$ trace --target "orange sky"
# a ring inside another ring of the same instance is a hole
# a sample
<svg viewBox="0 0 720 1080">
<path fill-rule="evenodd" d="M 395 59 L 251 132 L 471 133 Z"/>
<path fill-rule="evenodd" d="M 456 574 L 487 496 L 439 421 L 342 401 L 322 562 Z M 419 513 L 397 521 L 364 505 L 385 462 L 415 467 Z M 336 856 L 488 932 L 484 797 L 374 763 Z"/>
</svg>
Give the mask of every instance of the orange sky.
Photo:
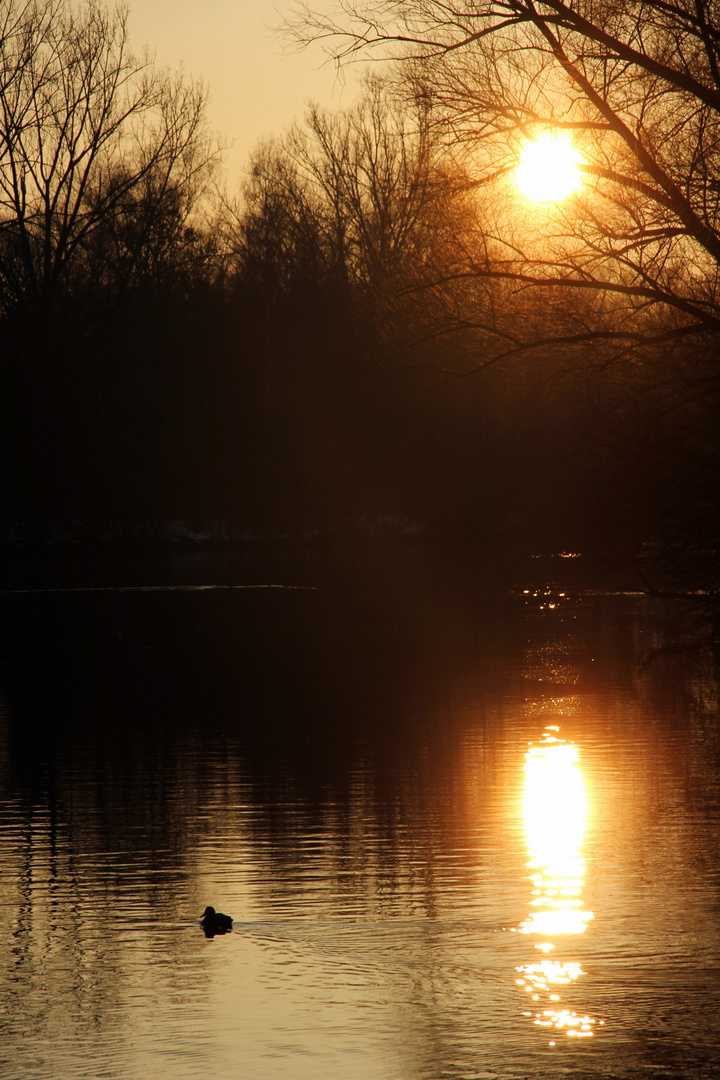
<svg viewBox="0 0 720 1080">
<path fill-rule="evenodd" d="M 226 158 L 228 185 L 234 191 L 250 152 L 261 137 L 279 133 L 282 128 L 303 115 L 305 101 L 311 97 L 327 107 L 340 108 L 352 99 L 353 76 L 348 76 L 344 86 L 338 81 L 332 64 L 323 65 L 324 55 L 318 47 L 302 53 L 283 55 L 283 46 L 271 33 L 288 7 L 287 0 L 170 0 L 131 0 L 129 27 L 133 47 L 137 52 L 147 43 L 160 66 L 180 67 L 205 81 L 211 90 L 210 119 L 212 126 L 234 143 Z"/>
</svg>

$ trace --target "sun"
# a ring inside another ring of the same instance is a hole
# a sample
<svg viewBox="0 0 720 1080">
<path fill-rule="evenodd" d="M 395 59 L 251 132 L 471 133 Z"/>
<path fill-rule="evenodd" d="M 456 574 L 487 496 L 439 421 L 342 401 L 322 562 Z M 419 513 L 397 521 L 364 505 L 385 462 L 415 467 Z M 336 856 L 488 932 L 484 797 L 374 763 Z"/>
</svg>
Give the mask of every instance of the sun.
<svg viewBox="0 0 720 1080">
<path fill-rule="evenodd" d="M 560 201 L 582 187 L 582 181 L 577 166 L 583 163 L 582 157 L 565 136 L 553 134 L 547 134 L 525 144 L 520 163 L 515 172 L 515 183 L 523 195 L 531 201 Z"/>
</svg>

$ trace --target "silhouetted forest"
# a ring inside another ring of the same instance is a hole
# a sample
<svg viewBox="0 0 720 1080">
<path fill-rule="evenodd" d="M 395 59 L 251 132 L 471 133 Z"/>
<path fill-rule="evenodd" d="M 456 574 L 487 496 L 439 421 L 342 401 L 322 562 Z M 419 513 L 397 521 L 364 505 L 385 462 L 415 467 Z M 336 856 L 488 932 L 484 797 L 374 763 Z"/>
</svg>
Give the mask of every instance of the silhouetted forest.
<svg viewBox="0 0 720 1080">
<path fill-rule="evenodd" d="M 562 295 L 487 269 L 497 257 L 488 226 L 494 196 L 474 181 L 466 159 L 450 153 L 436 95 L 417 76 L 369 81 L 358 104 L 334 115 L 310 108 L 305 122 L 257 149 L 237 198 L 223 187 L 220 152 L 208 135 L 203 89 L 158 71 L 127 53 L 124 18 L 93 3 L 74 12 L 57 0 L 49 7 L 6 5 L 0 92 L 0 270 L 2 523 L 5 542 L 27 545 L 76 536 L 95 543 L 169 537 L 162 524 L 185 521 L 219 538 L 319 540 L 372 535 L 471 537 L 487 545 L 514 543 L 539 550 L 680 551 L 714 555 L 720 543 L 718 378 L 716 338 L 647 332 L 630 345 L 607 328 L 636 317 L 627 309 L 601 309 L 596 295 Z M 583 333 L 590 320 L 602 321 L 603 333 Z"/>
</svg>

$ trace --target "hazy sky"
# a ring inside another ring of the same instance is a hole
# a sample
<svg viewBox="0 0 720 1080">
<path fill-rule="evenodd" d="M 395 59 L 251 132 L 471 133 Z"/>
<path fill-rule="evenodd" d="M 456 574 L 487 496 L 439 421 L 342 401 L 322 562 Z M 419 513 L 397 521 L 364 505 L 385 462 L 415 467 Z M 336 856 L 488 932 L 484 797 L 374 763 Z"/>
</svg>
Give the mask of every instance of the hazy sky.
<svg viewBox="0 0 720 1080">
<path fill-rule="evenodd" d="M 279 133 L 282 128 L 303 115 L 305 101 L 311 97 L 326 106 L 338 108 L 352 101 L 354 81 L 349 77 L 345 86 L 338 82 L 333 64 L 323 65 L 324 55 L 319 48 L 283 55 L 283 45 L 272 36 L 290 0 L 173 0 L 131 0 L 129 24 L 132 46 L 138 52 L 146 43 L 155 54 L 158 65 L 183 68 L 207 83 L 211 93 L 209 116 L 212 126 L 235 144 L 227 156 L 228 182 L 234 188 L 250 152 L 261 137 Z"/>
</svg>

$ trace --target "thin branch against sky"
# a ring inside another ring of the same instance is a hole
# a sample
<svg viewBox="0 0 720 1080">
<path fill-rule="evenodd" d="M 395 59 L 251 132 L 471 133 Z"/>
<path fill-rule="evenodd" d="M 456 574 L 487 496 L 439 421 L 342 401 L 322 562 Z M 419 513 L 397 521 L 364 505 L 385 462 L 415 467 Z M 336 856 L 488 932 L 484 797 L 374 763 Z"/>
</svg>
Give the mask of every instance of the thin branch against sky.
<svg viewBox="0 0 720 1080">
<path fill-rule="evenodd" d="M 311 99 L 328 108 L 346 107 L 356 95 L 354 74 L 340 73 L 319 45 L 300 51 L 290 47 L 277 30 L 289 8 L 289 0 L 242 0 L 231 5 L 224 0 L 207 0 L 201 5 L 192 0 L 132 0 L 129 23 L 132 47 L 138 51 L 147 46 L 161 66 L 179 67 L 207 84 L 210 92 L 209 115 L 211 124 L 232 144 L 226 155 L 229 186 L 235 187 L 252 151 L 262 138 L 272 137 L 304 115 L 307 102 Z"/>
</svg>

